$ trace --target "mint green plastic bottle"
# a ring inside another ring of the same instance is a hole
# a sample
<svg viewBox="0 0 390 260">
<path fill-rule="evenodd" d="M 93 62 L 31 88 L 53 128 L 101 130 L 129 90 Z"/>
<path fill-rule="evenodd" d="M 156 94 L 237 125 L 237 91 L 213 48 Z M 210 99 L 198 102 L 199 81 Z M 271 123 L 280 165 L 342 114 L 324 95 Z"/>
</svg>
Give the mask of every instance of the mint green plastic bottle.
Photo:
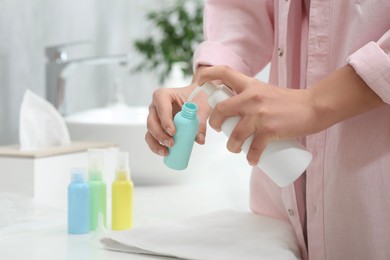
<svg viewBox="0 0 390 260">
<path fill-rule="evenodd" d="M 106 227 L 106 191 L 106 184 L 103 179 L 103 150 L 95 149 L 89 149 L 88 152 L 88 161 L 89 167 L 88 171 L 89 175 L 89 180 L 88 180 L 90 195 L 90 230 L 93 231 L 97 228 L 99 220 L 99 213 L 103 215 L 104 225 Z"/>
<path fill-rule="evenodd" d="M 187 168 L 190 157 L 194 143 L 199 124 L 197 113 L 198 108 L 196 104 L 191 102 L 186 102 L 183 106 L 181 111 L 176 114 L 174 118 L 174 122 L 176 129 L 174 137 L 174 145 L 168 149 L 169 153 L 164 159 L 164 163 L 170 168 L 176 170 L 183 170 Z"/>
</svg>

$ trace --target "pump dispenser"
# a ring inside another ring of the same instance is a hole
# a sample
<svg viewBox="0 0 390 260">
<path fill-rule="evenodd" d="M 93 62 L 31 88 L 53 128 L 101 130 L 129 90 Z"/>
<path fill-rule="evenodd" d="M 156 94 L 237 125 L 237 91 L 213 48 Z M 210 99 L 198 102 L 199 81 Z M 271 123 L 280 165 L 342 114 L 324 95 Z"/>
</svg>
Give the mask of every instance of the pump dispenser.
<svg viewBox="0 0 390 260">
<path fill-rule="evenodd" d="M 103 222 L 106 227 L 106 184 L 103 179 L 103 163 L 104 151 L 99 149 L 88 149 L 89 179 L 88 181 L 90 193 L 90 230 L 96 230 L 99 220 L 99 213 L 103 215 Z"/>
<path fill-rule="evenodd" d="M 174 145 L 168 149 L 169 153 L 164 159 L 164 163 L 170 168 L 176 170 L 183 170 L 187 168 L 189 160 L 192 150 L 198 128 L 199 124 L 197 113 L 198 108 L 196 104 L 190 102 L 186 102 L 183 106 L 181 111 L 176 114 L 174 118 L 174 122 L 176 130 L 174 137 Z"/>
<path fill-rule="evenodd" d="M 85 234 L 89 232 L 89 189 L 88 185 L 85 181 L 85 170 L 82 168 L 74 168 L 71 172 L 71 182 L 68 186 L 68 234 Z"/>
<path fill-rule="evenodd" d="M 119 152 L 117 155 L 117 164 L 116 175 L 115 180 L 112 185 L 112 230 L 124 230 L 132 228 L 133 218 L 132 210 L 133 206 L 133 184 L 130 178 L 129 160 L 127 152 Z"/>
<path fill-rule="evenodd" d="M 287 141 L 270 142 L 263 151 L 261 155 L 257 166 L 267 175 L 280 187 L 285 187 L 291 184 L 305 171 L 312 159 L 312 155 L 301 143 L 296 140 Z M 199 88 L 207 93 L 209 105 L 214 108 L 218 103 L 235 95 L 226 85 L 216 85 L 211 82 L 207 82 Z M 234 116 L 226 119 L 221 127 L 224 134 L 229 137 L 240 119 L 240 116 Z M 254 138 L 254 134 L 246 139 L 242 146 L 242 150 L 246 155 Z M 199 89 L 196 89 L 191 97 L 192 98 L 196 94 Z"/>
</svg>

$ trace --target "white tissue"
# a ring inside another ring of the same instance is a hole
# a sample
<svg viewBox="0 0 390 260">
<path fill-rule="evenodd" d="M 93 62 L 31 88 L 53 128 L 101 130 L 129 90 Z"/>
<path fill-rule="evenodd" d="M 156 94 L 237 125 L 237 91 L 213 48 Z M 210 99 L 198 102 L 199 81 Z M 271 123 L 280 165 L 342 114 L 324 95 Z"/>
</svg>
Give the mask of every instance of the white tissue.
<svg viewBox="0 0 390 260">
<path fill-rule="evenodd" d="M 195 216 L 181 221 L 175 221 L 144 227 L 139 227 L 126 231 L 112 232 L 100 241 L 106 249 L 131 253 L 146 254 L 194 260 L 234 260 L 238 259 L 253 260 L 279 259 L 292 260 L 300 259 L 300 253 L 293 229 L 289 223 L 268 217 L 254 214 L 249 212 L 243 212 L 231 210 L 222 210 L 199 216 Z"/>
<path fill-rule="evenodd" d="M 43 99 L 29 90 L 26 90 L 23 99 L 20 112 L 19 137 L 20 147 L 21 150 L 33 150 L 46 148 L 56 146 L 64 146 L 70 144 L 70 135 L 63 118 L 54 107 L 51 103 Z"/>
</svg>

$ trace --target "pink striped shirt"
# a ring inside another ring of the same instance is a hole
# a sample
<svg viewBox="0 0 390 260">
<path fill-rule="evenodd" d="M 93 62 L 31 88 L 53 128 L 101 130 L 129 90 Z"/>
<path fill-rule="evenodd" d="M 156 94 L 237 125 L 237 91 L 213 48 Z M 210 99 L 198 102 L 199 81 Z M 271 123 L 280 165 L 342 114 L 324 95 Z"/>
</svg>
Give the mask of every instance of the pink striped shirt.
<svg viewBox="0 0 390 260">
<path fill-rule="evenodd" d="M 205 42 L 200 45 L 195 54 L 195 65 L 227 65 L 248 75 L 255 76 L 267 63 L 271 62 L 270 83 L 289 88 L 308 88 L 339 68 L 349 63 L 361 77 L 386 103 L 390 103 L 390 0 L 313 0 L 309 1 L 287 0 L 208 0 L 205 6 Z M 295 230 L 303 259 L 390 259 L 390 106 L 386 105 L 372 111 L 339 123 L 323 131 L 305 138 L 306 146 L 315 156 L 305 175 L 292 185 L 281 190 L 257 168 L 253 168 L 251 184 L 251 207 L 254 212 L 290 221 Z"/>
</svg>

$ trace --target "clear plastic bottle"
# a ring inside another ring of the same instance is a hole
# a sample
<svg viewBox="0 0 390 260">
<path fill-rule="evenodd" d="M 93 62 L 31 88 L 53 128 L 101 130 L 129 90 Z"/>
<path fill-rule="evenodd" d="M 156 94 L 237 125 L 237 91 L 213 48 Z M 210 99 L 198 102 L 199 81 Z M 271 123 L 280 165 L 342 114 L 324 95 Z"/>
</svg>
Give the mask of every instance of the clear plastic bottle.
<svg viewBox="0 0 390 260">
<path fill-rule="evenodd" d="M 68 234 L 85 234 L 89 232 L 89 187 L 85 180 L 85 170 L 82 168 L 74 168 L 71 172 L 71 182 L 68 186 Z"/>
<path fill-rule="evenodd" d="M 117 156 L 117 163 L 116 176 L 115 180 L 112 185 L 112 230 L 125 230 L 131 228 L 133 224 L 133 184 L 130 177 L 129 161 L 127 152 L 119 152 Z"/>
<path fill-rule="evenodd" d="M 290 185 L 306 170 L 312 159 L 312 155 L 301 143 L 296 140 L 289 141 L 270 142 L 263 151 L 261 155 L 257 166 L 275 182 L 278 186 L 283 187 Z M 208 102 L 213 109 L 220 102 L 233 96 L 234 94 L 229 88 L 224 85 L 216 85 L 211 82 L 207 82 L 199 88 L 203 89 L 208 95 Z M 240 119 L 240 116 L 234 116 L 226 119 L 221 127 L 224 134 L 229 137 Z M 246 155 L 254 138 L 254 134 L 246 139 L 242 146 L 242 150 Z"/>
<path fill-rule="evenodd" d="M 88 161 L 89 167 L 88 169 L 89 177 L 88 181 L 90 194 L 90 230 L 93 231 L 97 228 L 99 221 L 99 213 L 103 215 L 103 222 L 106 227 L 106 189 L 107 191 L 106 184 L 103 179 L 103 167 L 104 151 L 100 149 L 89 149 L 88 152 Z"/>
<path fill-rule="evenodd" d="M 198 108 L 196 104 L 190 102 L 186 102 L 183 106 L 181 111 L 176 114 L 174 118 L 174 122 L 176 130 L 174 137 L 174 145 L 168 149 L 169 153 L 164 159 L 164 163 L 170 168 L 176 170 L 183 170 L 187 168 L 190 157 L 194 143 L 199 124 L 197 113 Z"/>
</svg>

